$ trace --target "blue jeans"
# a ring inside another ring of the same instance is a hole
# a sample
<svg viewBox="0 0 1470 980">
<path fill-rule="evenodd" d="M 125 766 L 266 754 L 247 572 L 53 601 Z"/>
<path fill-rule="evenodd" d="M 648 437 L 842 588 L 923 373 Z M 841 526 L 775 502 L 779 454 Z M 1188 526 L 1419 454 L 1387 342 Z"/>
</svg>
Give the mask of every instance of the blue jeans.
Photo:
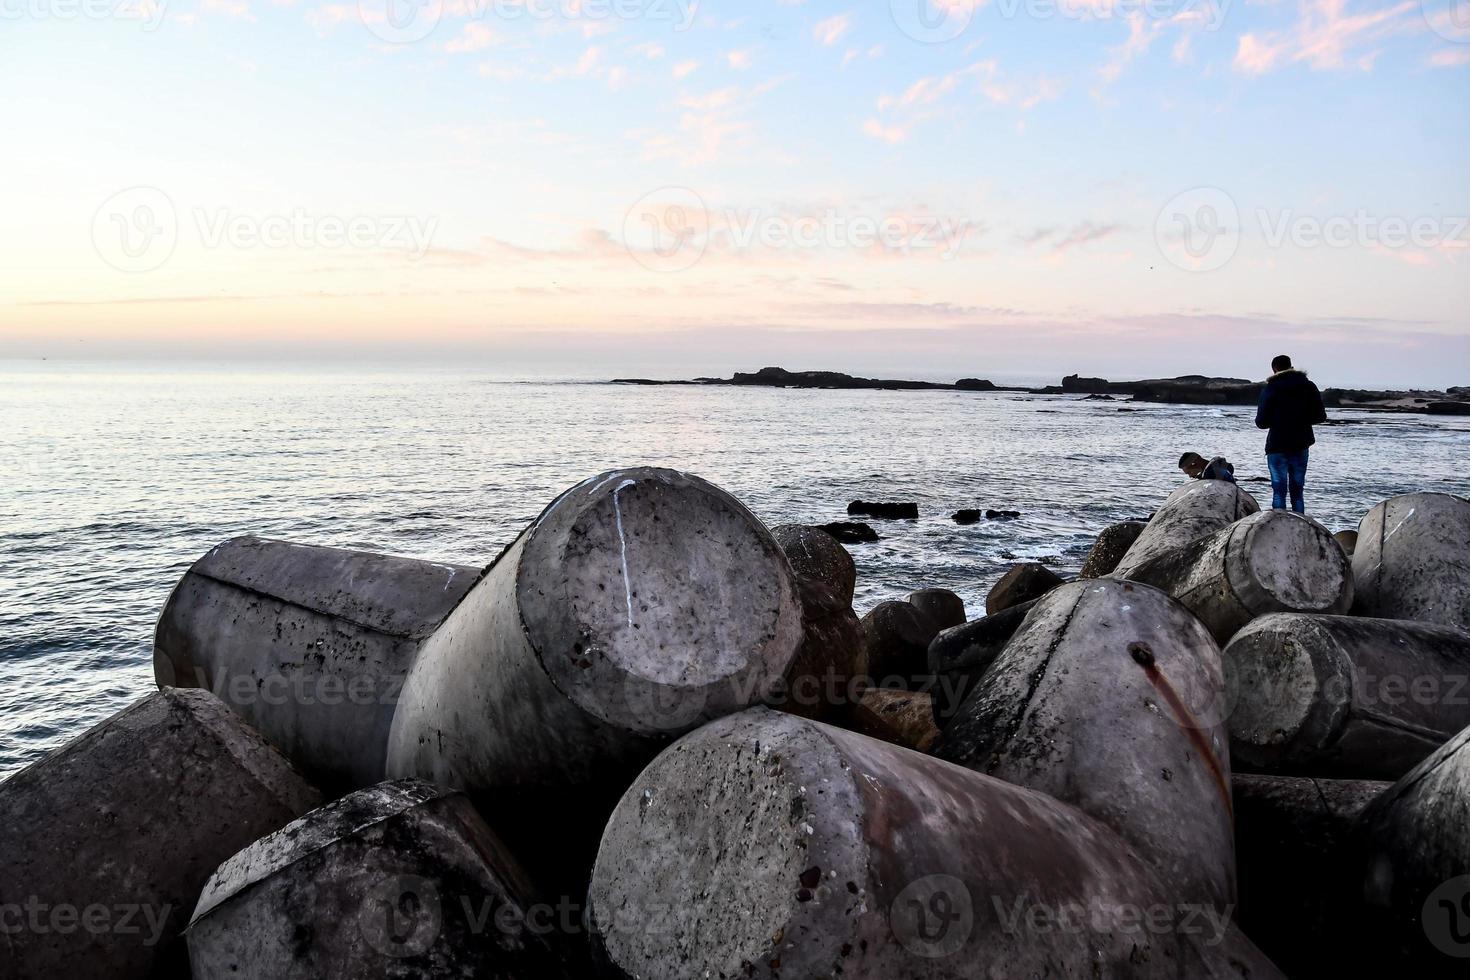
<svg viewBox="0 0 1470 980">
<path fill-rule="evenodd" d="M 1301 514 L 1305 512 L 1303 490 L 1310 451 L 1304 449 L 1295 453 L 1267 453 L 1267 460 L 1273 492 L 1273 509 L 1284 509 L 1289 494 L 1292 511 Z"/>
</svg>

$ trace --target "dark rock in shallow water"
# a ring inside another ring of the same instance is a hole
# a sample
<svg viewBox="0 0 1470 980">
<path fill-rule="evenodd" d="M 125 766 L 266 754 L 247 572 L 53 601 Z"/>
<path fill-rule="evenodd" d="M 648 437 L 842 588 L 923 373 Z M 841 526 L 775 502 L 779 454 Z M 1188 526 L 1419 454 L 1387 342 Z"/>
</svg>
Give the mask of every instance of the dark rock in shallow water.
<svg viewBox="0 0 1470 980">
<path fill-rule="evenodd" d="M 996 386 L 988 380 L 971 378 L 966 378 L 958 381 L 955 386 L 958 390 L 971 391 L 993 391 L 998 390 Z"/>
<path fill-rule="evenodd" d="M 866 673 L 872 681 L 881 685 L 921 683 L 927 672 L 927 649 L 938 630 L 926 615 L 909 602 L 885 601 L 874 607 L 862 620 L 865 648 Z"/>
<path fill-rule="evenodd" d="M 992 520 L 999 519 L 1009 520 L 1018 518 L 1022 516 L 1021 512 L 1013 510 L 1007 510 L 987 509 L 985 512 L 985 517 Z"/>
<path fill-rule="evenodd" d="M 1461 416 L 1470 415 L 1470 402 L 1464 401 L 1436 401 L 1426 404 L 1425 411 L 1431 415 L 1450 415 Z"/>
<path fill-rule="evenodd" d="M 940 588 L 929 588 L 912 592 L 907 597 L 907 601 L 918 609 L 932 621 L 937 631 L 961 625 L 966 621 L 966 612 L 963 599 L 952 591 Z"/>
<path fill-rule="evenodd" d="M 779 367 L 767 367 L 753 373 L 735 373 L 727 384 L 749 386 L 847 389 L 915 390 L 950 389 L 953 385 L 943 383 L 901 380 L 863 378 L 832 371 L 808 371 L 792 372 Z"/>
<path fill-rule="evenodd" d="M 841 599 L 850 604 L 854 596 L 856 575 L 855 564 L 851 556 L 833 535 L 819 527 L 797 524 L 784 524 L 770 529 L 798 576 L 814 578 L 831 588 Z"/>
<path fill-rule="evenodd" d="M 917 502 L 871 502 L 856 500 L 849 503 L 847 513 L 851 516 L 866 516 L 884 519 L 917 519 L 919 515 Z"/>
<path fill-rule="evenodd" d="M 818 527 L 843 544 L 870 543 L 880 540 L 880 535 L 869 525 L 862 522 L 831 522 Z"/>
<path fill-rule="evenodd" d="M 982 511 L 975 509 L 964 509 L 958 511 L 951 515 L 954 522 L 960 525 L 970 525 L 978 523 L 982 518 Z"/>
<path fill-rule="evenodd" d="M 1112 572 L 1146 526 L 1146 522 L 1131 521 L 1112 525 L 1101 532 L 1095 541 L 1080 571 L 1079 578 L 1099 578 Z"/>
<path fill-rule="evenodd" d="M 1040 563 L 1030 562 L 1015 565 L 994 585 L 987 596 L 986 605 L 987 615 L 993 615 L 1011 607 L 1032 600 L 1037 599 L 1063 584 L 1064 580 L 1050 569 Z"/>
</svg>

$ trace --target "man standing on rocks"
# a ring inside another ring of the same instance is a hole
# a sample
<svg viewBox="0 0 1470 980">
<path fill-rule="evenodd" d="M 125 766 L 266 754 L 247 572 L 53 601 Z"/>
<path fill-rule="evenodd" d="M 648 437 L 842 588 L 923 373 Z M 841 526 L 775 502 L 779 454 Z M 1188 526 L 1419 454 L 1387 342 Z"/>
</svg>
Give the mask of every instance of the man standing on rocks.
<svg viewBox="0 0 1470 980">
<path fill-rule="evenodd" d="M 1327 422 L 1320 390 L 1302 371 L 1295 369 L 1289 356 L 1280 355 L 1272 360 L 1272 374 L 1260 396 L 1256 420 L 1257 427 L 1268 430 L 1266 453 L 1273 493 L 1273 509 L 1284 509 L 1289 495 L 1292 510 L 1299 514 L 1305 512 L 1303 492 L 1310 448 L 1315 442 L 1312 425 Z"/>
</svg>

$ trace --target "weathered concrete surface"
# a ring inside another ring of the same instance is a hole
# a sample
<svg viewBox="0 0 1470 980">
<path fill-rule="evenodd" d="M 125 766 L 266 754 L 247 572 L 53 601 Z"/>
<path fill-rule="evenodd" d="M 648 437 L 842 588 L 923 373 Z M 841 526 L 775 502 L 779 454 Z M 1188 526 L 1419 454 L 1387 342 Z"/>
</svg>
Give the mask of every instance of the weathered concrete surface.
<svg viewBox="0 0 1470 980">
<path fill-rule="evenodd" d="M 1146 527 L 1146 523 L 1130 521 L 1111 525 L 1099 534 L 1081 568 L 1079 578 L 1097 578 L 1112 573 Z"/>
<path fill-rule="evenodd" d="M 941 588 L 926 588 L 909 593 L 906 600 L 926 616 L 938 631 L 962 625 L 966 622 L 966 612 L 963 599 L 952 591 Z"/>
<path fill-rule="evenodd" d="M 906 685 L 922 684 L 927 671 L 927 647 L 939 631 L 929 617 L 912 604 L 901 601 L 884 601 L 875 606 L 861 620 L 865 643 L 864 672 L 874 683 L 883 684 L 899 681 Z"/>
<path fill-rule="evenodd" d="M 1233 759 L 1261 771 L 1390 780 L 1400 777 L 1470 722 L 1470 634 L 1436 624 L 1356 617 L 1280 614 L 1259 618 L 1238 633 L 1224 651 L 1232 704 L 1229 724 Z"/>
<path fill-rule="evenodd" d="M 996 659 L 1039 600 L 1034 600 L 941 632 L 931 642 L 926 655 L 936 724 L 942 729 L 950 720 L 981 677 Z"/>
<path fill-rule="evenodd" d="M 352 788 L 372 784 L 383 777 L 388 736 L 401 685 L 420 647 L 458 604 L 481 573 L 479 569 L 242 536 L 222 543 L 196 562 L 175 587 L 158 621 L 154 642 L 154 671 L 159 687 L 201 687 L 215 692 L 307 773 L 324 786 Z"/>
<path fill-rule="evenodd" d="M 232 853 L 320 804 L 320 797 L 291 765 L 217 698 L 204 691 L 167 689 L 136 703 L 0 784 L 0 976 L 22 978 L 141 978 L 186 976 L 184 949 L 178 938 L 212 869 Z"/>
<path fill-rule="evenodd" d="M 562 947 L 566 934 L 536 929 L 530 916 L 538 900 L 518 864 L 463 796 L 411 779 L 363 789 L 314 812 L 236 853 L 217 869 L 200 897 L 186 936 L 194 980 L 315 980 L 325 977 L 442 978 L 570 978 Z"/>
<path fill-rule="evenodd" d="M 1358 899 L 1357 883 L 1351 880 L 1355 865 L 1351 842 L 1354 823 L 1366 807 L 1391 786 L 1386 782 L 1235 774 L 1233 778 L 1239 906 L 1236 922 L 1289 977 L 1352 976 L 1361 943 L 1353 935 L 1354 905 Z"/>
<path fill-rule="evenodd" d="M 864 670 L 865 642 L 861 624 L 848 602 L 841 599 L 821 581 L 797 575 L 797 588 L 802 610 L 803 636 L 799 652 L 793 659 L 784 682 L 784 689 L 769 703 L 798 715 L 819 720 L 834 720 L 847 714 L 855 694 L 857 676 Z"/>
<path fill-rule="evenodd" d="M 389 741 L 388 773 L 466 790 L 484 802 L 492 825 L 528 865 L 543 857 L 586 872 L 605 817 L 632 776 L 673 736 L 767 697 L 778 690 L 803 640 L 801 611 L 789 563 L 768 531 L 737 499 L 697 477 L 666 469 L 638 468 L 603 473 L 564 492 L 506 549 L 423 648 L 405 684 Z"/>
<path fill-rule="evenodd" d="M 1213 908 L 1197 914 L 1188 928 L 1179 894 L 1107 827 L 1050 797 L 863 736 L 759 708 L 711 724 L 673 745 L 637 778 L 618 805 L 603 837 L 588 899 L 591 935 L 618 976 L 648 980 L 686 980 L 691 977 L 811 978 L 840 976 L 852 980 L 928 980 L 1006 977 L 1280 977 L 1279 972 Z M 1161 929 L 1140 927 L 1140 917 L 1153 914 Z"/>
<path fill-rule="evenodd" d="M 1247 517 L 1225 529 L 1132 567 L 1124 577 L 1160 588 L 1195 614 L 1222 645 L 1251 620 L 1270 613 L 1291 612 L 1337 614 L 1349 612 L 1353 597 L 1353 577 L 1349 561 L 1327 529 L 1312 519 L 1285 511 L 1271 510 Z"/>
<path fill-rule="evenodd" d="M 1217 480 L 1199 480 L 1189 482 L 1172 493 L 1155 513 L 1135 542 L 1127 551 L 1111 574 L 1123 577 L 1136 566 L 1156 556 L 1186 545 L 1195 540 L 1220 530 L 1240 519 L 1261 511 L 1258 502 L 1236 484 Z"/>
<path fill-rule="evenodd" d="M 934 721 L 930 694 L 890 689 L 872 688 L 863 692 L 852 713 L 852 729 L 874 738 L 923 753 L 930 752 L 941 735 Z"/>
<path fill-rule="evenodd" d="M 785 554 L 797 575 L 815 579 L 826 585 L 846 603 L 851 604 L 855 593 L 856 567 L 852 556 L 834 536 L 819 527 L 797 524 L 782 524 L 771 529 L 772 535 Z"/>
<path fill-rule="evenodd" d="M 991 588 L 986 599 L 986 615 L 991 616 L 1018 605 L 1040 598 L 1062 584 L 1064 579 L 1041 563 L 1031 562 L 1013 565 Z"/>
<path fill-rule="evenodd" d="M 1463 977 L 1470 954 L 1470 822 L 1470 728 L 1458 734 L 1375 800 L 1359 819 L 1358 841 L 1363 857 L 1360 893 L 1367 908 L 1364 935 L 1374 936 L 1370 952 L 1383 952 L 1401 976 Z"/>
<path fill-rule="evenodd" d="M 1357 605 L 1354 611 L 1365 616 L 1421 620 L 1470 629 L 1470 499 L 1441 493 L 1416 493 L 1392 498 L 1372 508 L 1360 524 L 1352 565 L 1357 588 Z"/>
<path fill-rule="evenodd" d="M 1040 600 L 944 731 L 936 756 L 1054 796 L 1111 826 L 1174 885 L 1181 899 L 1223 908 L 1234 902 L 1234 855 L 1224 683 L 1219 646 L 1185 608 L 1150 586 L 1106 578 L 1068 583 Z"/>
</svg>

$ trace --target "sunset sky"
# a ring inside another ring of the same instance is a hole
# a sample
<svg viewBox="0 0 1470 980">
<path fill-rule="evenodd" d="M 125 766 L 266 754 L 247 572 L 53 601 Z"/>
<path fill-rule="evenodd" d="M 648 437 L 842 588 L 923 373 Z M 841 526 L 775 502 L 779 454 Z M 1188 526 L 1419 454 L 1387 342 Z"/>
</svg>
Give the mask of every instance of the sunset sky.
<svg viewBox="0 0 1470 980">
<path fill-rule="evenodd" d="M 946 0 L 345 0 L 0 0 L 0 126 L 5 134 L 0 249 L 0 357 L 285 357 L 443 361 L 516 371 L 712 373 L 771 364 L 930 376 L 1089 372 L 1131 377 L 1190 371 L 1259 377 L 1278 348 L 1344 384 L 1470 385 L 1470 3 L 1375 0 Z"/>
</svg>

